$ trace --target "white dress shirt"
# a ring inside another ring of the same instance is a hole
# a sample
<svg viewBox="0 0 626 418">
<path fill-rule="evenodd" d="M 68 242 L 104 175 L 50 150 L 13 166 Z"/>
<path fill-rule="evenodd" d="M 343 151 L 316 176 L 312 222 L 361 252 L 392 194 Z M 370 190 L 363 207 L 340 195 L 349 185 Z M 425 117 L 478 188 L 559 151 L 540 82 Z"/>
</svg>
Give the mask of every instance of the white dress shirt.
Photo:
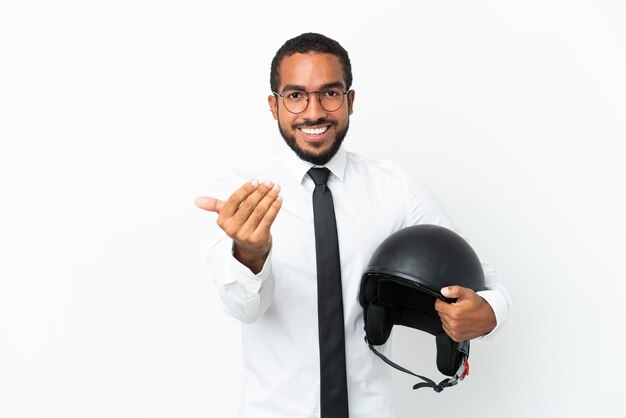
<svg viewBox="0 0 626 418">
<path fill-rule="evenodd" d="M 282 207 L 271 229 L 273 241 L 270 253 L 261 272 L 256 275 L 232 257 L 232 240 L 213 222 L 211 226 L 211 244 L 207 257 L 212 278 L 216 285 L 225 311 L 242 322 L 242 340 L 244 367 L 243 390 L 240 418 L 320 418 L 320 374 L 318 332 L 316 259 L 312 201 L 314 184 L 306 173 L 312 165 L 300 159 L 289 150 L 269 161 L 234 170 L 230 177 L 213 181 L 211 191 L 215 197 L 226 199 L 247 180 L 270 180 L 281 185 Z M 373 252 L 382 241 L 398 229 L 415 224 L 438 224 L 458 232 L 433 195 L 405 169 L 395 163 L 371 160 L 347 151 L 342 147 L 326 166 L 331 172 L 328 182 L 333 197 L 337 224 L 341 264 L 349 409 L 351 418 L 393 417 L 391 369 L 372 353 L 364 341 L 363 311 L 357 299 L 362 275 Z M 483 262 L 488 290 L 479 292 L 494 310 L 499 328 L 509 316 L 510 296 L 495 271 Z M 388 357 L 391 348 L 389 342 L 378 349 Z"/>
</svg>

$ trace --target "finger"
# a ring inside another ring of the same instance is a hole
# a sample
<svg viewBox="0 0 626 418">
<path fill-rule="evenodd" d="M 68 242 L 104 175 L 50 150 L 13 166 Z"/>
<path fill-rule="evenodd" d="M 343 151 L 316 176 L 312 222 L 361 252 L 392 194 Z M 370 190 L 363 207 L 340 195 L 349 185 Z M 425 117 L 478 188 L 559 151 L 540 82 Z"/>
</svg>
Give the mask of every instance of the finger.
<svg viewBox="0 0 626 418">
<path fill-rule="evenodd" d="M 454 303 L 450 303 L 445 301 L 438 298 L 437 298 L 435 302 L 435 310 L 438 312 L 440 316 L 451 316 L 457 307 L 458 306 Z"/>
<path fill-rule="evenodd" d="M 447 335 L 457 342 L 461 340 L 463 336 L 459 331 L 459 322 L 446 318 L 442 318 L 441 322 L 443 330 L 445 331 Z"/>
<path fill-rule="evenodd" d="M 446 322 L 442 320 L 442 327 L 446 334 L 448 334 L 450 337 L 451 331 L 451 330 L 449 326 Z"/>
<path fill-rule="evenodd" d="M 446 322 L 449 324 L 457 320 L 464 315 L 461 306 L 465 303 L 447 303 L 444 301 L 437 300 L 435 304 L 435 308 L 441 320 Z"/>
<path fill-rule="evenodd" d="M 450 335 L 450 328 L 447 322 L 443 320 L 441 321 L 442 327 L 446 333 L 446 334 Z"/>
<path fill-rule="evenodd" d="M 247 182 L 232 194 L 226 202 L 220 212 L 220 215 L 226 218 L 232 217 L 234 213 L 238 210 L 242 202 L 253 192 L 258 188 L 259 184 L 256 180 L 252 180 Z"/>
<path fill-rule="evenodd" d="M 273 190 L 278 185 L 274 185 L 270 180 L 266 180 L 258 186 L 259 187 L 243 201 L 233 216 L 234 223 L 241 226 L 240 233 L 252 233 L 256 228 L 258 221 L 254 222 L 255 217 L 263 218 L 262 217 L 266 209 L 271 203 L 267 203 L 265 209 L 261 203 Z M 275 199 L 277 192 L 270 195 L 272 196 L 271 200 Z M 262 212 L 260 216 L 256 213 Z"/>
<path fill-rule="evenodd" d="M 453 286 L 448 286 L 441 289 L 441 293 L 444 297 L 451 298 L 457 298 L 455 299 L 461 298 L 467 296 L 467 292 L 472 290 L 470 289 L 455 285 Z"/>
<path fill-rule="evenodd" d="M 280 186 L 276 183 L 267 193 L 256 205 L 250 214 L 246 222 L 242 227 L 242 231 L 250 234 L 263 235 L 262 231 L 257 232 L 258 227 L 263 219 L 267 214 L 278 195 L 280 191 Z"/>
<path fill-rule="evenodd" d="M 195 199 L 195 205 L 200 208 L 211 212 L 220 213 L 220 211 L 223 207 L 225 203 L 224 201 L 212 197 L 206 196 L 200 196 Z"/>
<path fill-rule="evenodd" d="M 268 234 L 273 223 L 282 205 L 283 198 L 279 195 L 272 203 L 266 214 L 260 222 L 257 228 L 257 233 Z"/>
<path fill-rule="evenodd" d="M 435 306 L 434 306 L 436 311 L 441 314 L 441 313 L 445 313 L 449 308 L 449 306 L 450 304 L 438 298 L 435 301 Z"/>
<path fill-rule="evenodd" d="M 453 330 L 448 326 L 442 323 L 444 332 L 453 340 L 453 341 L 458 342 L 464 341 L 463 340 L 462 336 Z"/>
<path fill-rule="evenodd" d="M 439 317 L 442 322 L 447 321 L 451 321 L 452 319 L 452 318 L 451 314 L 441 311 L 439 311 L 437 312 Z"/>
</svg>

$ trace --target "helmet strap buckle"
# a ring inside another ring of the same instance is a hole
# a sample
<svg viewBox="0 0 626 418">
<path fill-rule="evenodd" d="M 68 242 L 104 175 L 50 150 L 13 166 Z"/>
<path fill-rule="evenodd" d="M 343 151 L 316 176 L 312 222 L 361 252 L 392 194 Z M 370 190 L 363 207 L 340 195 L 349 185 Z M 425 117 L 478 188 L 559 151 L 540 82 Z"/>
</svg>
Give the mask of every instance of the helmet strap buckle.
<svg viewBox="0 0 626 418">
<path fill-rule="evenodd" d="M 465 377 L 469 375 L 470 369 L 469 363 L 467 359 L 465 359 L 462 363 L 460 368 L 459 369 L 456 373 L 457 377 L 458 375 L 458 380 L 462 381 Z"/>
</svg>

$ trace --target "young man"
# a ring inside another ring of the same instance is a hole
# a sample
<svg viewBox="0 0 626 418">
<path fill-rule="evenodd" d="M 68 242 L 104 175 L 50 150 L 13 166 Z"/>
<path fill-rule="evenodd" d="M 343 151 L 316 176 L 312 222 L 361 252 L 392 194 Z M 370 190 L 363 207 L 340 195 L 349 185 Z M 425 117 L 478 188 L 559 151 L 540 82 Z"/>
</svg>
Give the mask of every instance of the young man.
<svg viewBox="0 0 626 418">
<path fill-rule="evenodd" d="M 195 203 L 201 208 L 219 214 L 211 234 L 214 243 L 207 258 L 225 310 L 243 322 L 244 391 L 240 413 L 245 418 L 346 417 L 393 417 L 390 368 L 372 354 L 365 342 L 362 309 L 357 300 L 361 276 L 373 251 L 387 236 L 401 228 L 417 224 L 436 224 L 457 230 L 430 192 L 406 170 L 394 163 L 370 160 L 346 151 L 341 144 L 347 133 L 356 93 L 351 89 L 352 75 L 348 54 L 337 42 L 319 34 L 307 33 L 287 41 L 278 51 L 272 62 L 270 81 L 272 93 L 268 98 L 269 107 L 289 150 L 269 161 L 235 170 L 230 178 L 214 183 L 215 197 L 199 197 Z M 484 263 L 488 291 L 477 292 L 457 286 L 441 289 L 444 296 L 459 299 L 455 304 L 435 303 L 446 333 L 457 341 L 481 337 L 493 332 L 508 316 L 510 299 L 496 272 Z M 327 265 L 319 259 L 321 236 L 316 235 L 312 197 L 319 181 L 308 171 L 313 167 L 326 167 L 327 189 L 331 191 L 340 261 L 340 283 L 333 293 L 341 295 L 338 311 L 329 317 L 321 317 L 322 297 L 318 297 L 318 271 Z M 344 330 L 330 331 L 331 337 L 340 336 L 330 355 L 325 347 L 328 331 L 325 326 L 337 317 Z M 328 355 L 341 358 L 337 364 L 327 360 Z M 384 354 L 389 354 L 390 346 L 379 347 Z"/>
</svg>

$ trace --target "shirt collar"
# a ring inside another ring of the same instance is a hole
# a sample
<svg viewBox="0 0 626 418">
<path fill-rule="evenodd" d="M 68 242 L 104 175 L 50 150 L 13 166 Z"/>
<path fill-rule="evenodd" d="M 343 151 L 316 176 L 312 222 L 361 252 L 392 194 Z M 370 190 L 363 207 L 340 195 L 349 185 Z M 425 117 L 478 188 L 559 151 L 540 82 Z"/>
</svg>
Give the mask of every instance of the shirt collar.
<svg viewBox="0 0 626 418">
<path fill-rule="evenodd" d="M 293 179 L 300 185 L 307 174 L 307 173 L 310 168 L 316 165 L 301 159 L 289 148 L 286 160 Z M 347 154 L 342 144 L 335 155 L 323 166 L 330 170 L 333 175 L 343 182 L 344 178 L 347 161 Z"/>
</svg>

